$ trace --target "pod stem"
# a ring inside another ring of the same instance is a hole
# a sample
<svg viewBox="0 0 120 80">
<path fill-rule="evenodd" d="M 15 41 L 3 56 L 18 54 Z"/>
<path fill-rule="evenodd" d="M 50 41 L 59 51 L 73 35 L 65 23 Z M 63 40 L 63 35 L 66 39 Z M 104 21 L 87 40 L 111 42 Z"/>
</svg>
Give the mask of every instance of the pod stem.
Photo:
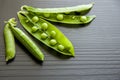
<svg viewBox="0 0 120 80">
<path fill-rule="evenodd" d="M 11 18 L 7 21 L 4 21 L 4 23 L 8 23 L 10 26 L 11 27 L 15 27 L 17 25 L 17 21 L 15 21 L 15 18 Z"/>
</svg>

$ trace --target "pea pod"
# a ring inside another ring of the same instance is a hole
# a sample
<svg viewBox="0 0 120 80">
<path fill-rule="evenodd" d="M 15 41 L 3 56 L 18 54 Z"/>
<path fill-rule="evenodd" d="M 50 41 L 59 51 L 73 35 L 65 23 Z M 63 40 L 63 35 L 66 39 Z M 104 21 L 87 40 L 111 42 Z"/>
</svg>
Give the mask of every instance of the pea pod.
<svg viewBox="0 0 120 80">
<path fill-rule="evenodd" d="M 8 61 L 14 58 L 15 56 L 15 45 L 14 36 L 12 32 L 9 27 L 11 26 L 7 23 L 6 24 L 4 28 L 4 33 L 5 45 L 5 49 L 6 51 L 5 56 L 5 60 Z M 10 20 L 7 21 L 11 22 L 11 18 Z"/>
<path fill-rule="evenodd" d="M 48 16 L 44 15 L 44 13 L 42 13 L 38 15 L 40 17 L 49 21 L 62 23 L 71 24 L 86 24 L 91 22 L 96 16 L 95 15 L 89 16 L 83 16 L 73 15 L 69 15 L 54 13 L 48 13 L 49 15 L 50 16 L 46 15 Z M 37 15 L 36 13 L 35 15 Z M 45 14 L 46 14 L 47 13 L 45 13 Z"/>
<path fill-rule="evenodd" d="M 68 14 L 66 13 L 77 12 L 83 12 L 89 10 L 93 7 L 94 3 L 89 3 L 91 4 L 81 5 L 71 7 L 67 7 L 55 8 L 37 8 L 30 6 L 25 5 L 21 7 L 21 10 L 25 9 L 26 10 L 32 12 L 39 13 L 37 14 L 42 13 L 64 13 Z"/>
<path fill-rule="evenodd" d="M 26 48 L 26 50 L 27 48 L 29 52 L 32 53 L 33 56 L 39 60 L 42 61 L 44 60 L 44 55 L 43 54 L 34 42 L 21 30 L 19 28 L 15 27 L 13 23 L 9 23 L 11 26 L 10 27 L 14 35 Z M 15 18 L 10 19 L 13 21 L 11 22 L 15 22 Z"/>
<path fill-rule="evenodd" d="M 26 12 L 20 11 L 19 13 L 18 11 L 18 16 L 20 21 L 23 26 L 30 34 L 43 43 L 49 47 L 53 49 L 62 54 L 70 56 L 74 56 L 74 48 L 70 40 L 58 29 L 53 25 L 47 21 L 41 18 L 40 17 L 38 21 L 35 20 L 34 22 L 34 17 L 37 17 Z M 36 30 L 36 32 L 33 32 L 32 26 L 33 27 L 35 26 L 40 30 Z M 27 23 L 26 21 L 27 19 Z"/>
</svg>

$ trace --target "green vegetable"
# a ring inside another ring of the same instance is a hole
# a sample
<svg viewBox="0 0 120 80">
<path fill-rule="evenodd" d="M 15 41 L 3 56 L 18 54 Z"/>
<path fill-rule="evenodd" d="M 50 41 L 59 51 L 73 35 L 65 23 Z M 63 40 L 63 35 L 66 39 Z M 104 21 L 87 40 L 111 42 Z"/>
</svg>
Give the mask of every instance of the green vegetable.
<svg viewBox="0 0 120 80">
<path fill-rule="evenodd" d="M 29 14 L 25 13 L 27 12 L 21 11 L 19 12 L 18 13 L 18 17 L 20 21 L 20 22 L 23 26 L 30 34 L 43 43 L 49 47 L 53 49 L 62 54 L 70 56 L 74 56 L 74 48 L 71 42 L 62 32 L 53 25 L 47 21 L 41 18 L 39 18 L 39 21 L 35 24 L 36 23 L 32 21 L 32 17 L 35 15 Z M 39 29 L 40 30 L 34 33 L 31 32 L 32 26 L 37 26 Z M 41 28 L 43 23 L 46 25 L 47 23 L 47 29 L 43 31 Z M 64 49 L 63 50 L 59 49 L 58 48 L 59 45 L 63 45 L 64 47 Z M 24 22 L 27 20 L 29 20 L 29 22 Z"/>
<path fill-rule="evenodd" d="M 54 46 L 57 42 L 55 39 L 52 39 L 49 41 L 50 45 Z"/>
<path fill-rule="evenodd" d="M 41 39 L 45 39 L 49 36 L 45 33 L 42 33 L 41 35 Z"/>
<path fill-rule="evenodd" d="M 34 32 L 38 31 L 38 27 L 34 26 L 33 25 L 32 30 L 33 34 Z"/>
<path fill-rule="evenodd" d="M 50 13 L 44 13 L 43 16 L 47 18 L 50 17 Z"/>
<path fill-rule="evenodd" d="M 70 12 L 65 12 L 65 14 L 70 14 Z"/>
<path fill-rule="evenodd" d="M 21 30 L 20 29 L 15 27 L 13 24 L 14 23 L 9 23 L 11 27 L 10 27 L 14 35 L 26 48 L 26 50 L 27 48 L 29 52 L 33 54 L 32 55 L 38 59 L 39 60 L 43 61 L 44 59 L 44 55 L 43 54 L 34 42 Z M 15 22 L 15 18 L 10 19 L 13 21 L 11 22 Z"/>
<path fill-rule="evenodd" d="M 21 7 L 22 10 L 26 10 L 27 11 L 33 15 L 33 14 L 41 18 L 45 19 L 49 21 L 62 23 L 71 24 L 85 24 L 89 23 L 96 17 L 95 15 L 89 16 L 85 16 L 75 15 L 75 12 L 84 13 L 88 10 L 91 9 L 94 3 L 90 3 L 92 4 L 82 5 L 71 7 L 57 8 L 36 8 L 29 6 L 25 5 Z"/>
<path fill-rule="evenodd" d="M 13 23 L 11 19 L 9 19 L 4 28 L 4 32 L 5 46 L 6 53 L 5 56 L 5 60 L 8 61 L 14 58 L 15 56 L 15 45 L 14 36 L 12 32 L 9 27 L 11 26 L 8 24 L 8 22 Z M 16 23 L 15 24 L 16 26 Z"/>
<path fill-rule="evenodd" d="M 54 38 L 56 36 L 56 32 L 55 31 L 51 31 L 50 34 L 51 38 Z"/>
<path fill-rule="evenodd" d="M 58 49 L 61 51 L 65 50 L 64 49 L 64 46 L 62 45 L 58 45 Z"/>
<path fill-rule="evenodd" d="M 42 30 L 47 30 L 48 26 L 48 24 L 47 23 L 43 23 L 41 24 Z"/>
<path fill-rule="evenodd" d="M 83 12 L 89 10 L 93 7 L 94 3 L 89 3 L 91 4 L 81 5 L 71 7 L 67 7 L 57 8 L 37 8 L 25 5 L 21 7 L 21 10 L 25 10 L 39 14 L 40 13 L 64 13 L 77 12 Z M 44 15 L 47 17 L 49 17 L 49 15 L 47 14 Z"/>
<path fill-rule="evenodd" d="M 39 18 L 36 16 L 35 15 L 32 19 L 33 22 L 38 22 Z"/>
<path fill-rule="evenodd" d="M 81 16 L 80 19 L 80 21 L 85 22 L 87 21 L 87 17 L 85 16 Z"/>
<path fill-rule="evenodd" d="M 62 23 L 71 24 L 86 24 L 91 22 L 96 16 L 94 15 L 88 16 L 84 16 L 70 15 L 60 14 L 54 13 L 50 13 L 51 16 L 46 18 L 46 17 L 43 16 L 43 13 L 39 14 L 40 15 L 37 14 L 33 14 L 39 16 L 41 18 L 45 19 L 49 21 Z"/>
<path fill-rule="evenodd" d="M 57 14 L 56 18 L 59 20 L 63 20 L 64 17 L 63 14 Z"/>
</svg>

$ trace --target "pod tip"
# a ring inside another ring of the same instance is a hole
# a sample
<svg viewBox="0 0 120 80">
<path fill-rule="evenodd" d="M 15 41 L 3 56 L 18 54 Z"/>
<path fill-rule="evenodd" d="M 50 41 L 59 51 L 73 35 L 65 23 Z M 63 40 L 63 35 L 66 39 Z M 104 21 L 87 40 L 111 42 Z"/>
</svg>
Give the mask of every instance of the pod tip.
<svg viewBox="0 0 120 80">
<path fill-rule="evenodd" d="M 44 58 L 41 58 L 41 61 L 44 61 Z"/>
<path fill-rule="evenodd" d="M 5 60 L 7 63 L 9 59 L 7 58 Z"/>
<path fill-rule="evenodd" d="M 96 15 L 91 15 L 95 18 L 96 18 Z"/>
<path fill-rule="evenodd" d="M 15 18 L 10 18 L 8 21 L 9 24 L 13 26 L 16 26 L 17 24 L 17 20 L 16 22 Z"/>
<path fill-rule="evenodd" d="M 70 56 L 75 57 L 75 55 L 73 54 Z"/>
<path fill-rule="evenodd" d="M 96 2 L 91 2 L 92 5 L 96 4 L 94 3 Z"/>
<path fill-rule="evenodd" d="M 25 10 L 27 6 L 28 5 L 23 5 L 22 7 L 21 5 L 21 10 Z"/>
</svg>

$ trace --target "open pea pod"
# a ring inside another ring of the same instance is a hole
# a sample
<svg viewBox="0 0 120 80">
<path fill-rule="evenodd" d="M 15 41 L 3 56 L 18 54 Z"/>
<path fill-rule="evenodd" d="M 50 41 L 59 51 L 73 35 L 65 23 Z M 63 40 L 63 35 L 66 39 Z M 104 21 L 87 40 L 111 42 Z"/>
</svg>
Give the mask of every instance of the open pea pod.
<svg viewBox="0 0 120 80">
<path fill-rule="evenodd" d="M 21 10 L 25 9 L 25 10 L 37 13 L 65 13 L 78 12 L 83 12 L 88 10 L 88 11 L 93 7 L 94 3 L 90 3 L 90 4 L 81 5 L 69 7 L 53 8 L 37 8 L 30 6 L 25 5 L 21 7 Z"/>
<path fill-rule="evenodd" d="M 34 37 L 49 47 L 53 49 L 62 54 L 70 56 L 74 56 L 75 55 L 74 52 L 74 48 L 70 40 L 57 28 L 53 25 L 47 21 L 41 18 L 39 18 L 36 16 L 35 16 L 23 11 L 19 11 L 18 14 L 19 19 L 24 28 Z"/>
<path fill-rule="evenodd" d="M 30 13 L 38 16 L 49 21 L 62 23 L 69 24 L 85 24 L 89 23 L 94 20 L 96 16 L 94 15 L 88 16 L 84 16 L 72 15 L 68 15 L 64 14 L 60 13 L 62 14 L 58 13 L 42 13 L 38 14 L 32 13 L 30 11 Z"/>
</svg>

